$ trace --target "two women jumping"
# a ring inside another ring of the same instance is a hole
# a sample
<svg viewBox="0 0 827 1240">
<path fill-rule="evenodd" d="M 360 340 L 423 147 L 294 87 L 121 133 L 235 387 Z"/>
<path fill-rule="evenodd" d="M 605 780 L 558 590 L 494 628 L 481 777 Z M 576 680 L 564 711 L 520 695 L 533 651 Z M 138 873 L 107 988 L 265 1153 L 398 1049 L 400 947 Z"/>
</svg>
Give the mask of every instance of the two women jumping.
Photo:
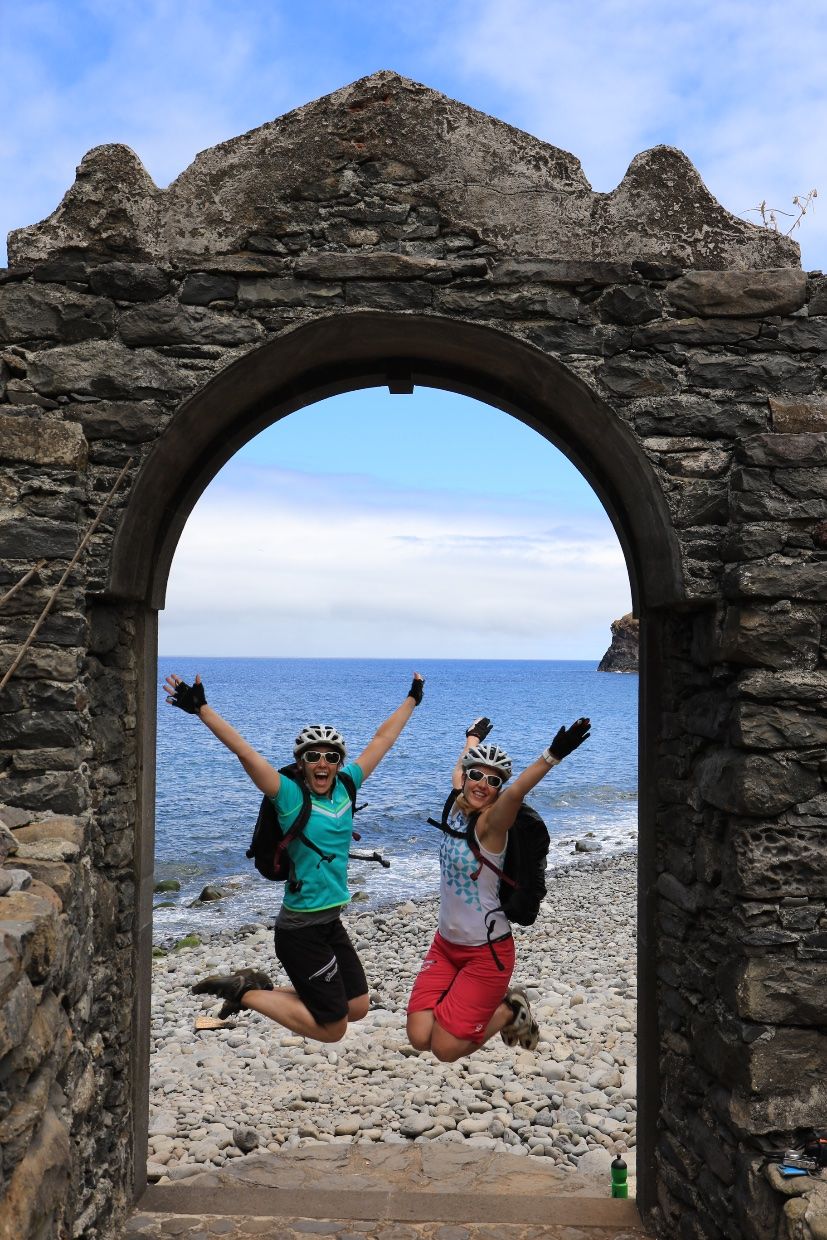
<svg viewBox="0 0 827 1240">
<path fill-rule="evenodd" d="M 312 805 L 306 829 L 315 846 L 312 851 L 297 837 L 286 845 L 296 880 L 289 885 L 276 921 L 274 950 L 293 986 L 275 987 L 266 972 L 251 967 L 205 978 L 191 989 L 223 999 L 222 1017 L 250 1008 L 298 1034 L 328 1043 L 342 1039 L 350 1022 L 364 1019 L 369 1009 L 368 985 L 362 965 L 339 916 L 350 898 L 347 882 L 353 804 L 345 782 L 358 789 L 394 745 L 422 698 L 424 680 L 416 673 L 408 694 L 354 762 L 345 763 L 345 741 L 330 725 L 308 725 L 296 736 L 293 767 L 280 773 L 207 703 L 200 676 L 191 687 L 174 674 L 165 679 L 166 702 L 196 716 L 236 756 L 257 788 L 272 800 L 285 835 L 301 811 L 308 794 Z M 535 1048 L 540 1036 L 524 988 L 510 983 L 515 957 L 511 927 L 500 905 L 497 887 L 508 838 L 525 796 L 549 771 L 589 737 L 588 718 L 560 729 L 546 750 L 505 788 L 512 772 L 510 757 L 496 745 L 484 743 L 492 724 L 482 717 L 467 729 L 465 746 L 454 769 L 453 784 L 458 793 L 440 850 L 440 905 L 438 929 L 415 982 L 408 1007 L 407 1030 L 412 1046 L 450 1062 L 468 1054 L 499 1032 L 507 1045 Z"/>
</svg>

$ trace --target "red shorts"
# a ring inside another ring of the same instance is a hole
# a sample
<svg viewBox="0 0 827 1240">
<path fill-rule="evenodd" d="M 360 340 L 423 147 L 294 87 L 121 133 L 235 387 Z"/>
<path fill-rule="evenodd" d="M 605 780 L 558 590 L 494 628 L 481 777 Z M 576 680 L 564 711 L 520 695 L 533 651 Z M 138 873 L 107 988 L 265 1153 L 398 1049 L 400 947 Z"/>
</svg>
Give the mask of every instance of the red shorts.
<svg viewBox="0 0 827 1240">
<path fill-rule="evenodd" d="M 450 943 L 437 932 L 414 983 L 407 1010 L 408 1014 L 431 1009 L 439 1025 L 456 1038 L 479 1044 L 483 1043 L 485 1030 L 496 1009 L 503 1000 L 514 968 L 515 950 L 513 936 L 496 941 L 493 947 L 503 970 L 498 968 L 489 945 L 470 946 Z"/>
</svg>

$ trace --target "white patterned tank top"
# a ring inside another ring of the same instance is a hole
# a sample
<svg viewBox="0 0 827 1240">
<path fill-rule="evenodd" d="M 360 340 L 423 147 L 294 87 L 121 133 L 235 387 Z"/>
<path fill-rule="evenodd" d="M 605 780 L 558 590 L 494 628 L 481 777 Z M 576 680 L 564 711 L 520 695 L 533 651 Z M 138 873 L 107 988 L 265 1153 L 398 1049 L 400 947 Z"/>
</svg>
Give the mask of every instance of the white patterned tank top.
<svg viewBox="0 0 827 1240">
<path fill-rule="evenodd" d="M 478 860 L 465 840 L 443 833 L 440 849 L 440 901 L 438 931 L 449 942 L 471 946 L 481 945 L 511 933 L 510 923 L 499 906 L 499 876 Z M 448 818 L 448 826 L 457 831 L 465 832 L 467 823 L 461 811 L 457 810 Z M 506 852 L 491 853 L 476 840 L 480 851 L 492 864 L 501 868 Z"/>
</svg>

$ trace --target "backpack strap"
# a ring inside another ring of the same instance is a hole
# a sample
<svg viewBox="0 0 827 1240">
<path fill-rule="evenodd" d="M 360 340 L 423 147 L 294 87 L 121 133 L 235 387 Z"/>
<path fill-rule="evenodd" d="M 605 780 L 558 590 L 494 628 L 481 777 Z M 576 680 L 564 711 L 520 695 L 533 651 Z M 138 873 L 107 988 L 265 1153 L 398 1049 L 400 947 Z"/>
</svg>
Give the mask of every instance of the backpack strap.
<svg viewBox="0 0 827 1240">
<path fill-rule="evenodd" d="M 475 880 L 479 876 L 482 866 L 485 866 L 496 874 L 500 880 L 515 888 L 518 886 L 517 882 L 494 863 L 484 856 L 477 841 L 475 831 L 476 823 L 479 817 L 479 812 L 470 814 L 464 835 L 468 845 L 478 862 L 478 869 L 470 876 Z"/>
<path fill-rule="evenodd" d="M 302 806 L 292 826 L 279 842 L 275 852 L 275 863 L 277 864 L 282 853 L 293 839 L 297 839 L 319 856 L 320 860 L 330 863 L 335 859 L 333 855 L 324 852 L 303 833 L 312 811 L 312 802 L 309 790 L 303 783 L 298 783 L 302 793 Z M 365 805 L 356 806 L 357 790 L 353 779 L 346 772 L 341 772 L 338 777 L 349 796 L 354 814 L 365 807 Z M 292 893 L 301 889 L 301 881 L 296 879 L 294 863 L 289 858 L 290 876 L 288 886 Z M 355 831 L 352 836 L 358 841 L 361 837 Z M 280 774 L 288 774 L 291 768 L 287 768 Z"/>
<path fill-rule="evenodd" d="M 427 823 L 441 830 L 454 838 L 465 839 L 466 835 L 465 831 L 460 831 L 453 828 L 448 825 L 448 820 L 450 813 L 452 807 L 459 794 L 457 789 L 452 789 L 447 798 L 444 804 L 440 822 L 431 817 L 426 818 Z"/>
<path fill-rule="evenodd" d="M 475 828 L 479 813 L 472 813 L 469 817 L 465 830 L 458 830 L 448 825 L 450 812 L 459 794 L 458 789 L 452 789 L 444 803 L 441 822 L 429 817 L 427 821 L 429 825 L 436 827 L 454 838 L 465 840 L 478 862 L 478 868 L 470 875 L 474 881 L 478 878 L 483 865 L 490 869 L 498 876 L 500 880 L 515 888 L 518 886 L 517 882 L 482 854 L 475 835 Z"/>
</svg>

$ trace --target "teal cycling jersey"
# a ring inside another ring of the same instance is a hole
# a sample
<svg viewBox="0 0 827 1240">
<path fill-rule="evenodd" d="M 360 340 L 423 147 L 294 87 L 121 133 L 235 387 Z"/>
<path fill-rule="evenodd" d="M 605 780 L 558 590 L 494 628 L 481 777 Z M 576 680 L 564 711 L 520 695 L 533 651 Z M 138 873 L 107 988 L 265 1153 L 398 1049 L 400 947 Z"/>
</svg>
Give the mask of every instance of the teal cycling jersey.
<svg viewBox="0 0 827 1240">
<path fill-rule="evenodd" d="M 322 852 L 331 856 L 331 861 L 325 860 L 296 838 L 287 847 L 300 887 L 298 891 L 285 890 L 283 907 L 298 912 L 314 912 L 348 903 L 351 899 L 347 883 L 348 855 L 352 839 L 353 819 L 351 799 L 337 776 L 329 798 L 319 798 L 311 794 L 311 813 L 303 832 Z M 287 832 L 299 813 L 303 799 L 302 789 L 294 779 L 281 775 L 278 794 L 272 800 L 279 815 L 283 830 Z M 358 763 L 349 763 L 342 768 L 351 778 L 358 791 L 365 777 Z"/>
</svg>

